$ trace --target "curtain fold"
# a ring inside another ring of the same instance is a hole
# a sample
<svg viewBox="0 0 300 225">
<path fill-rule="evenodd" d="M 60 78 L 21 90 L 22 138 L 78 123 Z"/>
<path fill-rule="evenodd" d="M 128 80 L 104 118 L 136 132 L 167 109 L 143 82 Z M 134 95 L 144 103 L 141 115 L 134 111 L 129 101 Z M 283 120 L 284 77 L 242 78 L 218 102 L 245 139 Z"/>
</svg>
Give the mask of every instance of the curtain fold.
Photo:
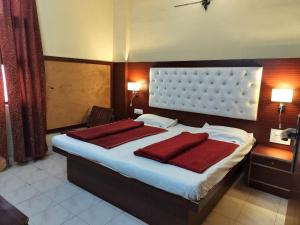
<svg viewBox="0 0 300 225">
<path fill-rule="evenodd" d="M 45 73 L 40 33 L 37 14 L 36 5 L 34 0 L 0 0 L 0 11 L 2 5 L 3 15 L 0 19 L 4 21 L 4 27 L 1 31 L 1 47 L 7 82 L 9 101 L 9 106 L 14 147 L 14 160 L 18 162 L 24 162 L 29 157 L 36 159 L 43 157 L 47 151 L 45 138 L 46 132 L 45 88 Z"/>
<path fill-rule="evenodd" d="M 2 71 L 0 67 L 0 158 L 1 157 L 2 157 L 7 160 L 8 160 L 7 142 L 6 127 L 6 117 L 4 100 L 4 96 L 3 81 Z M 1 52 L 1 48 L 0 50 L 0 65 L 1 67 L 2 61 Z"/>
</svg>

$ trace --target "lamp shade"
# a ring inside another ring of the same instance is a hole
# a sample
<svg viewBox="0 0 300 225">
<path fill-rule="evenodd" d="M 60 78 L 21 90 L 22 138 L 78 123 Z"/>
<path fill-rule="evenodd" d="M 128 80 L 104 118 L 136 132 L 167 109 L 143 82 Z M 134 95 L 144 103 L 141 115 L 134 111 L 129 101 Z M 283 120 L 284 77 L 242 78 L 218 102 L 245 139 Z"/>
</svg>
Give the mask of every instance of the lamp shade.
<svg viewBox="0 0 300 225">
<path fill-rule="evenodd" d="M 273 102 L 290 103 L 292 102 L 293 96 L 293 90 L 291 89 L 272 89 L 272 96 L 271 101 Z"/>
<path fill-rule="evenodd" d="M 136 82 L 128 82 L 128 90 L 131 91 L 139 91 L 140 89 L 140 83 Z"/>
</svg>

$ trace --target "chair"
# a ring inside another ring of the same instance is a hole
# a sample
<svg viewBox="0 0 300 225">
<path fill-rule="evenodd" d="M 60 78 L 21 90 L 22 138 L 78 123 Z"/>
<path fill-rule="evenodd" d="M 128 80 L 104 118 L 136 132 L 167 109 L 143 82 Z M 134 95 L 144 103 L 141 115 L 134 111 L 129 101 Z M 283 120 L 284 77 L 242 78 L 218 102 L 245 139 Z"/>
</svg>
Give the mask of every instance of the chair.
<svg viewBox="0 0 300 225">
<path fill-rule="evenodd" d="M 113 121 L 113 109 L 111 108 L 105 108 L 97 106 L 93 106 L 90 114 L 87 120 L 87 127 L 91 127 L 99 125 L 101 125 L 109 123 Z"/>
</svg>

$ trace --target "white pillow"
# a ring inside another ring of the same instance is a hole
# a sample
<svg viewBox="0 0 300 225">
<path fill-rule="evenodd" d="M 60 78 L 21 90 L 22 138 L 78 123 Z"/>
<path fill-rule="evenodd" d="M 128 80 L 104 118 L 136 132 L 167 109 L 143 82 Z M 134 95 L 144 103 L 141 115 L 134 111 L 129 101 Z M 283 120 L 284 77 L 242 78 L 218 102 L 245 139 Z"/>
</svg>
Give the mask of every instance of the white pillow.
<svg viewBox="0 0 300 225">
<path fill-rule="evenodd" d="M 140 116 L 134 121 L 142 121 L 146 124 L 155 126 L 163 128 L 165 128 L 165 129 L 169 127 L 175 126 L 177 123 L 177 118 L 176 120 L 164 117 L 159 116 L 152 114 L 144 114 Z"/>
<path fill-rule="evenodd" d="M 215 125 L 211 125 L 207 123 L 206 122 L 203 126 L 203 128 L 209 128 L 221 130 L 226 131 L 241 132 L 241 133 L 249 135 L 251 133 L 249 133 L 242 129 L 233 127 L 223 126 Z"/>
<path fill-rule="evenodd" d="M 242 142 L 249 141 L 249 140 L 254 142 L 255 140 L 254 136 L 253 138 L 253 133 L 249 133 L 242 129 L 231 127 L 214 125 L 210 125 L 207 123 L 206 122 L 202 128 L 207 129 L 209 129 L 213 131 L 216 131 L 215 136 L 216 136 L 220 135 L 216 133 L 220 133 L 223 138 L 224 136 L 224 139 L 227 135 L 230 138 L 235 137 L 237 141 L 241 143 Z"/>
</svg>

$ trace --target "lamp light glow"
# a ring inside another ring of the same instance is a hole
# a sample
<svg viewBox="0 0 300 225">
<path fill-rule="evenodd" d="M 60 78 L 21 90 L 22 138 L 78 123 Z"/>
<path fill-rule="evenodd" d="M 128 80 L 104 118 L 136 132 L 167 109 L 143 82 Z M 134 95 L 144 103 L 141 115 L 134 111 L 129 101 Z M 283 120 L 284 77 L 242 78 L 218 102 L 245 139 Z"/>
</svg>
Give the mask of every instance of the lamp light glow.
<svg viewBox="0 0 300 225">
<path fill-rule="evenodd" d="M 140 83 L 136 82 L 128 82 L 128 90 L 131 91 L 139 91 L 140 89 Z"/>
<path fill-rule="evenodd" d="M 139 92 L 141 87 L 140 83 L 136 82 L 128 82 L 128 91 L 132 91 L 133 93 L 132 92 L 132 97 L 130 103 L 130 107 L 132 107 L 133 101 L 134 98 L 138 96 L 138 92 Z"/>
<path fill-rule="evenodd" d="M 283 113 L 285 111 L 285 107 L 284 103 L 291 103 L 293 99 L 293 90 L 291 89 L 282 89 L 274 88 L 276 89 L 272 89 L 272 94 L 271 101 L 274 102 L 279 102 L 280 104 L 278 108 L 279 114 L 278 120 L 279 122 L 279 129 L 282 129 L 281 117 L 282 111 Z"/>
<path fill-rule="evenodd" d="M 274 102 L 287 103 L 291 103 L 293 98 L 293 90 L 291 89 L 272 89 L 272 96 L 271 101 Z"/>
</svg>

